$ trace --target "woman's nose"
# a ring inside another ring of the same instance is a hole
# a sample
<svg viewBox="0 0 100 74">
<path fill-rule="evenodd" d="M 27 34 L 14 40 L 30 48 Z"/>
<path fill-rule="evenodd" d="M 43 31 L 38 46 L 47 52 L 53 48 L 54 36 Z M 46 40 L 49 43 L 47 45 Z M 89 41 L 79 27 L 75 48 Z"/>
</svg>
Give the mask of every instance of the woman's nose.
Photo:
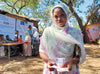
<svg viewBox="0 0 100 74">
<path fill-rule="evenodd" d="M 58 21 L 61 20 L 61 17 L 58 17 Z"/>
</svg>

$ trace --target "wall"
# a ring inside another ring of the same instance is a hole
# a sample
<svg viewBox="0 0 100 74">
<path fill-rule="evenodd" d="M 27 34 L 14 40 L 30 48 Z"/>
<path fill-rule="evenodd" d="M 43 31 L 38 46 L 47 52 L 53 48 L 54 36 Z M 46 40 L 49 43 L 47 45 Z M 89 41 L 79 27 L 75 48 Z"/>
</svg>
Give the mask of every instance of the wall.
<svg viewBox="0 0 100 74">
<path fill-rule="evenodd" d="M 33 23 L 31 22 L 27 22 L 20 20 L 18 20 L 17 18 L 17 23 L 15 18 L 13 18 L 9 17 L 5 15 L 0 14 L 0 34 L 3 34 L 5 38 L 6 35 L 10 35 L 9 36 L 13 41 L 15 34 L 15 26 L 17 31 L 18 29 L 19 33 L 19 37 L 21 34 L 24 41 L 25 38 L 25 32 L 28 28 L 28 25 L 32 25 L 33 27 Z"/>
</svg>

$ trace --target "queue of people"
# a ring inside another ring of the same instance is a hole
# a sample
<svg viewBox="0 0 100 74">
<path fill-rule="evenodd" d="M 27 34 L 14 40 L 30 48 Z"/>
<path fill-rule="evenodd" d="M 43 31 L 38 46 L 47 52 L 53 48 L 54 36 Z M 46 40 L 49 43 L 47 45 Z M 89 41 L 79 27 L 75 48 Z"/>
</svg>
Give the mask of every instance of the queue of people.
<svg viewBox="0 0 100 74">
<path fill-rule="evenodd" d="M 31 25 L 29 25 L 27 31 L 25 33 L 25 37 L 24 42 L 22 39 L 22 35 L 19 36 L 19 31 L 17 30 L 15 31 L 15 35 L 13 40 L 8 36 L 10 35 L 6 35 L 4 39 L 4 35 L 2 33 L 0 36 L 0 43 L 14 43 L 12 42 L 25 43 L 23 44 L 18 45 L 10 46 L 11 50 L 11 56 L 15 55 L 19 55 L 24 56 L 22 55 L 28 56 L 32 56 L 32 50 L 34 49 L 32 49 L 34 41 L 40 42 L 39 41 L 39 35 L 38 31 L 36 27 L 34 27 L 34 30 Z M 8 50 L 7 51 L 8 47 L 6 46 L 1 46 L 0 47 L 2 47 L 3 51 L 4 51 L 4 55 L 8 55 L 8 52 L 7 54 Z"/>
<path fill-rule="evenodd" d="M 28 50 L 26 51 L 30 50 L 28 48 L 30 48 L 29 44 L 28 44 L 30 41 L 27 43 L 27 36 L 29 40 L 29 36 L 31 39 L 31 51 L 29 53 L 33 53 L 34 52 L 34 56 L 35 55 L 39 54 L 35 51 L 34 46 L 35 48 L 34 44 L 35 42 L 39 43 L 39 34 L 37 28 L 33 26 L 33 28 L 30 24 L 28 27 L 28 29 L 25 33 L 25 43 L 24 43 L 26 47 L 27 44 L 27 48 L 25 47 L 25 51 Z M 32 55 L 33 55 L 33 54 L 30 54 Z M 37 50 L 38 50 L 38 49 L 37 48 Z"/>
</svg>

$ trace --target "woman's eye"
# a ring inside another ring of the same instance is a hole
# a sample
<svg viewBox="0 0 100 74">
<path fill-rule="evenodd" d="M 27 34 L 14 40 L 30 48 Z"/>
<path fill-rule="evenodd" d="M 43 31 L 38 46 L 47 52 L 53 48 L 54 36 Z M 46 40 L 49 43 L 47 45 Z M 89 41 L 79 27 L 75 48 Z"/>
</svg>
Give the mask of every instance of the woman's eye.
<svg viewBox="0 0 100 74">
<path fill-rule="evenodd" d="M 55 16 L 55 18 L 58 18 L 58 16 Z"/>
<path fill-rule="evenodd" d="M 61 17 L 64 17 L 64 14 L 61 14 Z"/>
</svg>

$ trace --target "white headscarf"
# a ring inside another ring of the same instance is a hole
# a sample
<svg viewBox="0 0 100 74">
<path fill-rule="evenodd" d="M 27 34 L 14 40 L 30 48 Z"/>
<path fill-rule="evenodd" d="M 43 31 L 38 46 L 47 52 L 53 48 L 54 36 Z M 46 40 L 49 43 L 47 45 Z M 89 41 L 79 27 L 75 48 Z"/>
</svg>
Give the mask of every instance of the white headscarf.
<svg viewBox="0 0 100 74">
<path fill-rule="evenodd" d="M 51 17 L 51 18 L 53 22 L 52 26 L 56 28 L 64 30 L 67 26 L 68 28 L 68 24 L 67 21 L 66 21 L 66 25 L 64 27 L 60 27 L 56 25 L 55 21 L 53 19 L 53 12 L 55 8 L 59 7 L 63 9 L 66 15 L 67 19 L 66 20 L 68 20 L 69 14 L 69 13 L 67 8 L 68 7 L 63 4 L 59 4 L 57 5 L 52 8 L 50 13 Z"/>
<path fill-rule="evenodd" d="M 25 35 L 25 42 L 29 42 L 30 43 L 31 42 L 31 38 L 28 32 L 26 30 Z"/>
<path fill-rule="evenodd" d="M 52 24 L 54 25 L 51 25 L 51 27 L 46 28 L 44 31 L 42 38 L 43 43 L 45 47 L 45 49 L 49 57 L 49 58 L 54 59 L 55 57 L 54 58 L 55 54 L 54 52 L 56 47 L 59 42 L 60 41 L 64 43 L 68 43 L 73 45 L 76 44 L 80 46 L 80 43 L 69 34 L 66 34 L 65 31 L 68 26 L 67 21 L 66 24 L 64 27 L 60 27 L 57 25 L 55 25 L 57 24 L 53 22 Z M 57 7 L 61 7 L 64 11 L 65 12 L 67 17 L 68 17 L 68 12 L 67 8 L 64 4 L 61 4 L 54 6 L 52 10 L 51 11 L 51 16 L 53 19 L 53 12 L 52 14 L 53 10 L 54 9 Z M 62 54 L 66 56 L 69 54 L 66 54 L 62 53 L 65 52 L 67 52 L 63 46 L 59 45 L 58 47 L 63 50 L 62 51 L 62 52 L 58 52 L 60 51 L 56 52 L 57 53 L 61 55 L 62 55 Z"/>
</svg>

